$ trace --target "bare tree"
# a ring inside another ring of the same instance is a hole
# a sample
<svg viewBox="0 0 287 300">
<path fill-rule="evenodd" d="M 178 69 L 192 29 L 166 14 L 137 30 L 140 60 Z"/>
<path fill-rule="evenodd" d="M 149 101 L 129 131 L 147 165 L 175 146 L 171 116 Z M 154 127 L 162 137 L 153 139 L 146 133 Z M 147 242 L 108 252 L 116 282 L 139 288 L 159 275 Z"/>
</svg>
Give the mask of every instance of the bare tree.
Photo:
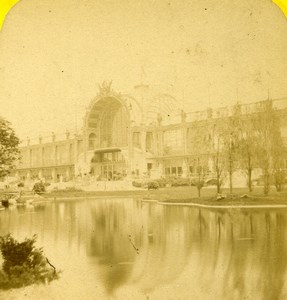
<svg viewBox="0 0 287 300">
<path fill-rule="evenodd" d="M 282 191 L 285 184 L 286 172 L 283 168 L 277 168 L 279 169 L 274 169 L 273 172 L 274 184 L 277 191 L 280 192 Z"/>
<path fill-rule="evenodd" d="M 201 159 L 201 164 L 199 159 L 198 158 L 198 164 L 196 167 L 196 172 L 195 176 L 192 180 L 192 183 L 196 186 L 198 193 L 198 197 L 201 197 L 201 190 L 204 186 L 206 177 L 208 173 L 208 168 L 205 161 L 203 164 Z"/>
<path fill-rule="evenodd" d="M 272 142 L 271 146 L 272 164 L 272 174 L 275 187 L 278 192 L 282 191 L 283 188 L 285 183 L 285 178 L 286 174 L 284 166 L 284 159 L 286 152 L 286 148 L 283 142 L 280 129 L 280 118 L 275 111 L 274 115 L 273 126 Z"/>
<path fill-rule="evenodd" d="M 241 108 L 240 104 L 236 104 L 233 108 L 233 112 L 226 123 L 227 125 L 224 131 L 224 151 L 227 158 L 228 167 L 229 183 L 229 191 L 231 196 L 233 193 L 233 174 L 236 169 L 237 165 L 238 158 L 239 140 L 241 128 L 241 118 L 242 120 L 241 112 Z"/>
<path fill-rule="evenodd" d="M 259 104 L 259 111 L 254 119 L 256 125 L 255 128 L 257 134 L 260 141 L 260 145 L 257 150 L 258 160 L 259 158 L 259 164 L 263 172 L 264 190 L 264 194 L 267 195 L 269 194 L 271 181 L 271 177 L 274 172 L 273 170 L 273 166 L 278 169 L 279 163 L 283 154 L 279 142 L 281 138 L 280 134 L 280 130 L 279 119 L 275 111 L 272 106 L 272 100 L 267 100 Z"/>
<path fill-rule="evenodd" d="M 225 175 L 226 162 L 226 158 L 223 153 L 222 151 L 223 145 L 223 137 L 221 133 L 217 132 L 214 137 L 214 148 L 213 163 L 216 180 L 217 192 L 218 194 L 221 193 L 221 188 Z"/>
<path fill-rule="evenodd" d="M 233 174 L 235 170 L 236 166 L 236 159 L 237 153 L 236 149 L 238 144 L 238 124 L 239 116 L 233 115 L 217 121 L 215 126 L 214 135 L 214 160 L 213 158 L 214 165 L 214 169 L 216 178 L 217 186 L 217 193 L 221 193 L 221 187 L 225 177 L 228 173 L 229 181 L 229 186 L 230 194 L 234 193 L 233 192 Z"/>
<path fill-rule="evenodd" d="M 240 123 L 240 130 L 238 142 L 237 153 L 238 164 L 241 169 L 245 171 L 247 178 L 247 185 L 250 193 L 253 189 L 252 181 L 252 177 L 254 168 L 258 165 L 258 159 L 257 159 L 260 142 L 259 143 L 258 135 L 256 135 L 254 125 L 253 118 L 250 114 L 246 116 L 241 118 Z"/>
<path fill-rule="evenodd" d="M 232 196 L 233 192 L 233 175 L 238 166 L 238 162 L 239 144 L 241 128 L 241 121 L 242 117 L 241 112 L 241 108 L 240 104 L 236 104 L 233 108 L 233 112 L 229 116 L 216 121 L 214 132 L 215 141 L 214 146 L 214 168 L 216 177 L 217 187 L 217 192 L 220 193 L 222 184 L 226 175 L 228 174 L 229 180 L 229 191 Z"/>
<path fill-rule="evenodd" d="M 188 132 L 188 139 L 190 143 L 187 148 L 192 151 L 193 157 L 187 160 L 188 168 L 190 167 L 190 164 L 192 164 L 193 171 L 193 175 L 190 179 L 190 184 L 196 185 L 198 192 L 198 196 L 201 197 L 201 190 L 204 186 L 205 182 L 208 172 L 208 159 L 213 149 L 212 144 L 213 146 L 212 133 L 211 134 L 212 128 L 209 123 L 207 124 L 200 121 L 193 126 L 195 127 L 190 128 Z"/>
</svg>

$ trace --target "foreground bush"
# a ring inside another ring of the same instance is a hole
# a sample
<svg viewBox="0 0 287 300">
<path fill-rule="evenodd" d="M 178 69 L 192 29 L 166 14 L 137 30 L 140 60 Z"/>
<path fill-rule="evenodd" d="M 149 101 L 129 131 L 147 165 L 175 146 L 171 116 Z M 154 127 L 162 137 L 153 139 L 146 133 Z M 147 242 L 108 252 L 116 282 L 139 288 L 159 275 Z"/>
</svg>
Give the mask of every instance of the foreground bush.
<svg viewBox="0 0 287 300">
<path fill-rule="evenodd" d="M 159 183 L 158 185 L 157 181 L 149 181 L 147 185 L 148 190 L 153 189 L 159 189 Z"/>
<path fill-rule="evenodd" d="M 162 178 L 156 179 L 150 181 L 142 180 L 137 180 L 132 182 L 132 185 L 135 187 L 139 187 L 148 188 L 149 184 L 152 185 L 157 186 L 157 188 L 162 188 L 170 186 L 175 187 L 181 186 L 185 186 L 194 185 L 192 181 L 188 178 L 178 177 L 170 177 L 166 178 Z M 156 187 L 151 187 L 154 188 Z"/>
<path fill-rule="evenodd" d="M 44 255 L 42 249 L 35 248 L 36 236 L 35 234 L 31 239 L 26 239 L 20 243 L 16 241 L 10 234 L 0 238 L 0 248 L 3 259 L 2 270 L 0 270 L 0 288 L 2 289 L 17 288 L 33 284 L 46 283 L 58 278 L 58 273 L 55 268 Z"/>
<path fill-rule="evenodd" d="M 162 188 L 166 187 L 166 185 L 170 184 L 171 186 L 171 180 L 168 179 L 170 178 L 160 178 L 155 180 L 158 184 L 160 188 Z"/>
<path fill-rule="evenodd" d="M 138 181 L 133 181 L 132 184 L 135 188 L 136 187 L 141 188 L 143 185 L 143 183 Z"/>
<path fill-rule="evenodd" d="M 174 178 L 172 182 L 171 181 L 171 186 L 175 187 L 180 186 L 189 186 L 191 183 L 189 178 L 184 178 L 180 177 L 178 178 Z"/>
<path fill-rule="evenodd" d="M 33 187 L 33 191 L 37 194 L 40 194 L 45 192 L 46 190 L 45 186 L 43 182 L 39 182 L 35 183 Z"/>
</svg>

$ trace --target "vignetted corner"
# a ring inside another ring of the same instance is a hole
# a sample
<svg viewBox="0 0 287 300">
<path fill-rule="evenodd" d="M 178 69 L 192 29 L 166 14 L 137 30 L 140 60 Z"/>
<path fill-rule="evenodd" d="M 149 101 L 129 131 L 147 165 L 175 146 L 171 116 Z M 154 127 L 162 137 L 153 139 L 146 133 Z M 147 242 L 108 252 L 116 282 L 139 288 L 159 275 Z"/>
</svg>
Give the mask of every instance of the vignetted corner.
<svg viewBox="0 0 287 300">
<path fill-rule="evenodd" d="M 2 26 L 4 22 L 6 16 L 13 6 L 21 0 L 2 0 L 0 3 L 0 31 L 2 28 Z"/>
</svg>

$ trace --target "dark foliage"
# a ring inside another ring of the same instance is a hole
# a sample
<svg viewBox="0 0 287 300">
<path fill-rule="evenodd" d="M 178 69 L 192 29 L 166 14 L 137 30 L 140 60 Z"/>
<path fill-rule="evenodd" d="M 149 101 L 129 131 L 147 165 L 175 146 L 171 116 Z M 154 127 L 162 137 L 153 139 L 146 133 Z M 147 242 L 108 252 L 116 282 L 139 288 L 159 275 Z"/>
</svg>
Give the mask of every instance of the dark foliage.
<svg viewBox="0 0 287 300">
<path fill-rule="evenodd" d="M 40 194 L 45 192 L 46 190 L 45 186 L 43 182 L 39 182 L 35 183 L 33 187 L 33 191 L 37 194 Z"/>
<path fill-rule="evenodd" d="M 159 186 L 156 188 L 162 188 L 170 186 L 175 187 L 182 186 L 186 186 L 193 185 L 193 183 L 189 178 L 177 177 L 171 177 L 169 178 L 163 178 L 155 179 L 151 181 L 147 181 L 141 180 L 133 181 L 132 184 L 135 187 L 144 187 L 142 188 L 148 187 L 149 184 L 156 184 Z"/>
<path fill-rule="evenodd" d="M 175 186 L 173 187 L 180 186 L 189 186 L 190 184 L 191 183 L 189 178 L 184 178 L 180 177 L 178 178 L 174 178 L 171 183 L 171 186 Z"/>
<path fill-rule="evenodd" d="M 138 181 L 133 181 L 132 184 L 134 187 L 138 187 L 139 188 L 143 186 L 143 183 Z"/>
<path fill-rule="evenodd" d="M 159 189 L 159 184 L 155 181 L 149 181 L 148 184 L 148 190 L 153 189 Z"/>
<path fill-rule="evenodd" d="M 5 176 L 10 173 L 10 171 L 14 169 L 15 167 L 15 163 L 19 158 L 19 151 L 18 147 L 19 143 L 19 140 L 11 126 L 9 122 L 1 118 L 0 119 L 0 178 Z"/>
<path fill-rule="evenodd" d="M 44 255 L 42 248 L 35 248 L 36 236 L 35 234 L 31 239 L 26 238 L 22 243 L 16 241 L 10 234 L 0 238 L 0 248 L 2 256 L 4 260 L 0 274 L 0 288 L 2 289 L 17 288 L 37 283 L 43 283 L 52 281 L 54 279 L 58 278 L 58 274 L 55 269 L 48 261 Z"/>
</svg>

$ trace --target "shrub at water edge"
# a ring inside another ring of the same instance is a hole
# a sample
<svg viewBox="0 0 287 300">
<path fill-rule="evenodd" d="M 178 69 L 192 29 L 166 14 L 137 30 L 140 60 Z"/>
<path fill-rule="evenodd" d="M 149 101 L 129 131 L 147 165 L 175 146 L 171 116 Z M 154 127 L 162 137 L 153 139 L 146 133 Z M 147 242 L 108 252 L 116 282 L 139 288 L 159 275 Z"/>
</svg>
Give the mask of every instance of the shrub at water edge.
<svg viewBox="0 0 287 300">
<path fill-rule="evenodd" d="M 148 184 L 148 190 L 153 189 L 159 189 L 159 185 L 157 181 L 149 181 Z"/>
<path fill-rule="evenodd" d="M 43 182 L 36 182 L 33 187 L 33 191 L 37 194 L 40 194 L 45 192 L 46 190 L 45 186 Z"/>
<path fill-rule="evenodd" d="M 13 238 L 10 234 L 0 237 L 0 248 L 3 259 L 2 270 L 0 270 L 0 288 L 3 289 L 17 288 L 29 285 L 49 282 L 59 277 L 59 272 L 57 272 L 55 268 L 44 255 L 42 248 L 36 248 L 34 244 L 35 244 L 37 236 L 35 234 L 31 239 L 26 238 L 23 242 L 19 242 Z"/>
</svg>

